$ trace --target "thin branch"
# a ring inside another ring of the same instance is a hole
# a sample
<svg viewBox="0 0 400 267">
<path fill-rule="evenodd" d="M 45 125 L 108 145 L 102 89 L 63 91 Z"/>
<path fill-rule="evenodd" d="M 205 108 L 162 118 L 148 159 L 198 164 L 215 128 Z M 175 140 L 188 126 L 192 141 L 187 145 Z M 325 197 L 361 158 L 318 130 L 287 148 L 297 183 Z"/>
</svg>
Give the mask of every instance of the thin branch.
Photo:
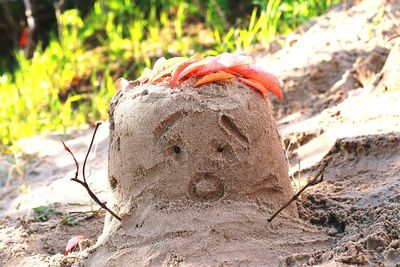
<svg viewBox="0 0 400 267">
<path fill-rule="evenodd" d="M 101 124 L 101 122 L 97 122 L 95 126 L 95 129 L 93 134 L 92 137 L 87 153 L 84 160 L 82 174 L 84 182 L 86 183 L 85 167 L 86 167 L 87 160 L 93 144 L 95 137 L 96 134 L 98 129 Z"/>
<path fill-rule="evenodd" d="M 79 166 L 78 162 L 75 157 L 71 150 L 70 150 L 68 146 L 67 147 L 63 140 L 61 140 L 62 144 L 63 144 L 64 148 L 72 157 L 75 163 L 76 167 L 75 178 L 79 177 L 78 176 L 79 170 Z"/>
<path fill-rule="evenodd" d="M 94 133 L 93 133 L 90 145 L 86 154 L 85 159 L 83 165 L 82 173 L 83 181 L 78 179 L 79 167 L 79 165 L 73 153 L 65 143 L 61 140 L 64 146 L 64 149 L 71 155 L 75 162 L 76 168 L 76 170 L 75 177 L 71 179 L 71 180 L 80 184 L 86 189 L 90 197 L 100 206 L 107 211 L 114 217 L 121 222 L 121 218 L 108 208 L 105 203 L 101 202 L 98 198 L 93 192 L 90 188 L 86 181 L 85 171 L 87 159 L 94 141 L 96 133 L 98 129 L 98 128 L 101 124 L 102 123 L 98 122 L 95 127 Z"/>
<path fill-rule="evenodd" d="M 308 188 L 308 187 L 316 185 L 322 182 L 323 180 L 323 173 L 329 162 L 330 161 L 327 161 L 318 173 L 302 188 L 287 202 L 271 216 L 268 220 L 268 222 L 272 222 L 273 219 L 283 210 L 287 207 L 294 201 L 298 198 L 300 194 Z"/>
</svg>

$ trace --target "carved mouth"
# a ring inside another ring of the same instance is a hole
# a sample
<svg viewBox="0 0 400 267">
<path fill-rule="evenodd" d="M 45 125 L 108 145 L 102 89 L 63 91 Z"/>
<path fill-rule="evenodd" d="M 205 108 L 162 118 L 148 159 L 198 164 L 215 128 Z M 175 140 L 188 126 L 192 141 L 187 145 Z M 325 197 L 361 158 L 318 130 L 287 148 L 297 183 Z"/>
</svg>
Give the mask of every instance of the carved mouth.
<svg viewBox="0 0 400 267">
<path fill-rule="evenodd" d="M 196 200 L 202 200 L 200 201 L 209 200 L 217 200 L 221 198 L 224 194 L 224 184 L 222 180 L 214 175 L 210 173 L 198 173 L 193 176 L 190 180 L 188 184 L 188 192 L 191 197 Z"/>
</svg>

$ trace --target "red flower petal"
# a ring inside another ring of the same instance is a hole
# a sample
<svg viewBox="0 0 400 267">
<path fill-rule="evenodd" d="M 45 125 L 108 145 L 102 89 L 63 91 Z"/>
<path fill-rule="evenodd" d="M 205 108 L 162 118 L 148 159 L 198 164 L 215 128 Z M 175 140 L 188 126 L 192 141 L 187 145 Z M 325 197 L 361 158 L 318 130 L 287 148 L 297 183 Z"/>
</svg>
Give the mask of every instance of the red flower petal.
<svg viewBox="0 0 400 267">
<path fill-rule="evenodd" d="M 151 77 L 155 76 L 157 74 L 162 70 L 163 66 L 167 60 L 166 59 L 165 57 L 160 57 L 162 58 L 158 58 L 155 62 L 153 66 L 152 72 L 152 76 Z"/>
<path fill-rule="evenodd" d="M 180 79 L 179 79 L 181 72 L 187 68 L 185 67 L 187 67 L 194 62 L 198 61 L 201 59 L 199 54 L 196 53 L 196 54 L 191 57 L 186 61 L 182 62 L 181 64 L 176 66 L 176 69 L 172 72 L 171 77 L 172 75 L 171 82 L 171 88 L 174 88 Z"/>
<path fill-rule="evenodd" d="M 200 68 L 203 66 L 208 65 L 212 58 L 213 57 L 207 57 L 203 59 L 198 61 L 193 62 L 190 64 L 179 74 L 178 81 L 187 76 L 194 73 Z"/>
<path fill-rule="evenodd" d="M 152 70 L 151 69 L 146 67 L 143 71 L 140 77 L 136 79 L 141 83 L 143 83 L 147 82 L 150 77 L 152 73 Z"/>
<path fill-rule="evenodd" d="M 75 249 L 78 244 L 78 242 L 84 239 L 84 236 L 80 235 L 81 236 L 75 236 L 71 238 L 68 242 L 64 252 L 64 256 L 70 253 Z"/>
<path fill-rule="evenodd" d="M 235 76 L 231 74 L 223 72 L 218 72 L 220 73 L 213 73 L 205 76 L 198 80 L 194 86 L 195 87 L 209 83 L 217 81 L 225 80 L 226 79 L 235 78 Z"/>
<path fill-rule="evenodd" d="M 224 54 L 221 54 L 216 57 L 216 61 L 220 64 L 224 65 L 226 67 L 230 67 L 240 65 L 245 65 L 252 64 L 254 60 L 251 56 L 242 55 L 236 54 L 226 53 L 222 53 Z"/>
<path fill-rule="evenodd" d="M 116 90 L 116 91 L 123 90 L 125 89 L 129 82 L 125 79 L 123 78 L 119 78 L 115 83 L 114 85 Z"/>
<path fill-rule="evenodd" d="M 165 76 L 171 75 L 171 74 L 174 70 L 175 69 L 183 63 L 187 61 L 189 59 L 182 57 L 174 57 L 169 59 L 162 62 L 159 66 L 158 70 L 153 69 L 152 76 L 149 80 L 148 82 L 150 83 L 155 82 L 161 78 Z"/>
<path fill-rule="evenodd" d="M 227 69 L 226 68 L 225 66 L 215 61 L 211 61 L 208 65 L 203 66 L 199 68 L 195 74 L 197 76 L 201 76 L 209 74 L 215 72 L 223 70 Z"/>
<path fill-rule="evenodd" d="M 205 75 L 215 72 L 220 71 L 226 71 L 226 69 L 235 66 L 252 63 L 253 59 L 249 56 L 232 54 L 228 53 L 224 53 L 220 55 L 219 55 L 214 58 L 206 65 L 198 69 L 199 70 L 195 73 L 197 77 L 198 76 Z"/>
<path fill-rule="evenodd" d="M 264 95 L 267 95 L 268 91 L 261 83 L 255 80 L 243 78 L 239 78 L 239 81 L 259 91 Z"/>
<path fill-rule="evenodd" d="M 237 65 L 239 66 L 234 66 L 230 68 L 232 70 L 242 75 L 246 78 L 260 82 L 265 88 L 277 96 L 281 99 L 283 98 L 282 92 L 281 89 L 281 85 L 279 81 L 276 77 L 276 76 L 263 70 L 259 67 L 254 65 Z"/>
</svg>

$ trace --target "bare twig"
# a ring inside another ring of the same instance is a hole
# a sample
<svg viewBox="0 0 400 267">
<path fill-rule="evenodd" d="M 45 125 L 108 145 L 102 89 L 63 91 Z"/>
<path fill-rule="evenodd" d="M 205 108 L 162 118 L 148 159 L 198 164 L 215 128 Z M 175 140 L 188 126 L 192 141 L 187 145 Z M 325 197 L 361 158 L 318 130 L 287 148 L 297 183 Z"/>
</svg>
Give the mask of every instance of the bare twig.
<svg viewBox="0 0 400 267">
<path fill-rule="evenodd" d="M 329 162 L 330 161 L 327 161 L 318 173 L 302 188 L 287 202 L 271 216 L 268 220 L 268 222 L 272 222 L 273 219 L 283 210 L 299 197 L 299 195 L 309 187 L 312 186 L 316 185 L 322 182 L 323 180 L 323 172 L 327 166 Z"/>
<path fill-rule="evenodd" d="M 85 173 L 86 163 L 90 152 L 95 138 L 95 136 L 97 132 L 98 128 L 101 124 L 100 122 L 97 122 L 95 128 L 90 144 L 84 160 L 82 172 L 83 180 L 86 184 L 86 177 Z"/>
<path fill-rule="evenodd" d="M 101 202 L 98 198 L 93 192 L 90 188 L 86 181 L 85 170 L 87 159 L 94 141 L 96 133 L 98 129 L 98 127 L 102 124 L 99 122 L 97 123 L 96 124 L 95 129 L 92 137 L 90 145 L 86 154 L 85 159 L 83 165 L 82 173 L 83 181 L 78 179 L 79 167 L 79 165 L 73 153 L 65 143 L 61 140 L 64 146 L 64 148 L 72 157 L 75 162 L 76 168 L 76 170 L 75 177 L 71 179 L 71 180 L 80 184 L 85 188 L 90 196 L 94 201 L 118 220 L 121 221 L 121 218 L 108 208 L 105 203 Z"/>
</svg>

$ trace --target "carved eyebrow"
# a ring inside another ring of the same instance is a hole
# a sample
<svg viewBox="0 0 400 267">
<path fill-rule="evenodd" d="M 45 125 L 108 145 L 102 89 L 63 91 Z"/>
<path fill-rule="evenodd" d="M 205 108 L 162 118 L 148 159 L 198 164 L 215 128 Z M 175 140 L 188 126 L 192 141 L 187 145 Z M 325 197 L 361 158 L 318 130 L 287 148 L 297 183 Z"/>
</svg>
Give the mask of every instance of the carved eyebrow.
<svg viewBox="0 0 400 267">
<path fill-rule="evenodd" d="M 219 124 L 222 130 L 229 135 L 234 137 L 242 146 L 246 147 L 249 145 L 249 141 L 248 137 L 244 134 L 243 133 L 240 128 L 231 118 L 224 114 L 222 114 L 219 118 Z"/>
<path fill-rule="evenodd" d="M 154 131 L 154 136 L 158 139 L 160 138 L 168 131 L 179 121 L 183 119 L 186 115 L 186 112 L 185 112 L 181 110 L 171 114 L 164 119 Z"/>
</svg>

